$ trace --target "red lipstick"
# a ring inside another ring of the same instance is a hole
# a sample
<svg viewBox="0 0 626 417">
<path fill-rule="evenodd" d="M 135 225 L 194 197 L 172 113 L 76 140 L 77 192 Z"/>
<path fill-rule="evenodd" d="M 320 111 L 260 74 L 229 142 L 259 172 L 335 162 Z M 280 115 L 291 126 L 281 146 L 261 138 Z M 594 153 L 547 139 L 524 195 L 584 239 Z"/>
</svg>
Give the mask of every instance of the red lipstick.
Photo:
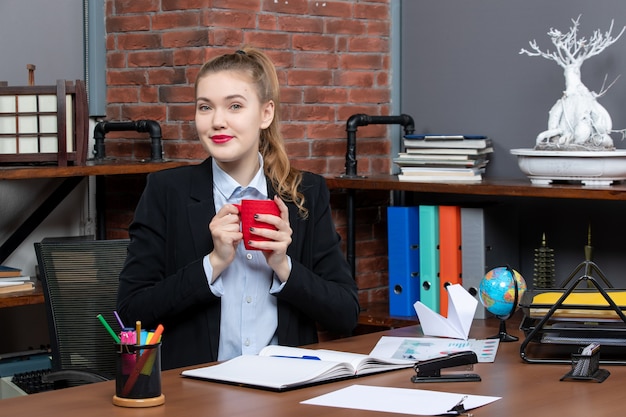
<svg viewBox="0 0 626 417">
<path fill-rule="evenodd" d="M 234 136 L 226 135 L 213 135 L 212 137 L 211 135 L 211 140 L 215 143 L 220 144 L 225 143 L 232 139 L 233 137 Z"/>
</svg>

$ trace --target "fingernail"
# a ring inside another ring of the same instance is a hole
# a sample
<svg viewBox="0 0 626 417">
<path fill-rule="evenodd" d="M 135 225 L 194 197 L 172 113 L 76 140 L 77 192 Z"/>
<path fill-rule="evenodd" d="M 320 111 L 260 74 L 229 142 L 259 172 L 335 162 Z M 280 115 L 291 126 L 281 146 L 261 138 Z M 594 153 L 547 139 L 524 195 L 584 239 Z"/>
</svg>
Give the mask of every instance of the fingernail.
<svg viewBox="0 0 626 417">
<path fill-rule="evenodd" d="M 250 232 L 254 232 L 254 227 L 250 227 L 249 230 Z"/>
<path fill-rule="evenodd" d="M 258 219 L 259 217 L 258 213 L 257 215 L 256 213 L 254 216 L 254 219 Z"/>
</svg>

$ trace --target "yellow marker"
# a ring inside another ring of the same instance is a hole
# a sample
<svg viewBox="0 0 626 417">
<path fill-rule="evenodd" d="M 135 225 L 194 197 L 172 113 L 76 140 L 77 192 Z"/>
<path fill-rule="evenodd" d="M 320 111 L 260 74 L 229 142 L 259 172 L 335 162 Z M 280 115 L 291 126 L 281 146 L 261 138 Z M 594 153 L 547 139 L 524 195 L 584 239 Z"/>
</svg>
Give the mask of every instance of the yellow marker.
<svg viewBox="0 0 626 417">
<path fill-rule="evenodd" d="M 137 320 L 136 323 L 136 330 L 135 328 L 136 334 L 136 343 L 137 345 L 141 345 L 141 321 Z"/>
</svg>

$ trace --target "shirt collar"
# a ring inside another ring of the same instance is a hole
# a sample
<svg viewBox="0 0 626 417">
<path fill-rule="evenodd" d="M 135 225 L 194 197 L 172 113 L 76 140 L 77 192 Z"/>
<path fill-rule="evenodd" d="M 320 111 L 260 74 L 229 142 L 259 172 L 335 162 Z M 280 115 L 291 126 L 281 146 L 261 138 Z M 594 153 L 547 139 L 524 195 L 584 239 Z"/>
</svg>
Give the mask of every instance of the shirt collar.
<svg viewBox="0 0 626 417">
<path fill-rule="evenodd" d="M 267 199 L 267 182 L 264 173 L 264 163 L 261 155 L 259 152 L 258 157 L 260 167 L 248 186 L 244 187 L 237 182 L 216 163 L 215 159 L 212 159 L 213 177 L 215 189 L 228 201 L 232 198 L 236 192 L 240 194 L 241 190 L 246 190 L 253 189 L 264 198 Z"/>
</svg>

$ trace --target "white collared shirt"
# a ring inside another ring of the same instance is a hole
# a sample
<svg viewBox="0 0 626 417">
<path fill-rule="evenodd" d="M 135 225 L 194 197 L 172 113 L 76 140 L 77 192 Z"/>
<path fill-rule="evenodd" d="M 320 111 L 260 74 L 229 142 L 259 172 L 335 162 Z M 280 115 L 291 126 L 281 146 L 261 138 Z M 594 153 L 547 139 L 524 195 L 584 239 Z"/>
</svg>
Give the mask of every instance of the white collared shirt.
<svg viewBox="0 0 626 417">
<path fill-rule="evenodd" d="M 221 308 L 220 331 L 218 361 L 226 360 L 244 354 L 257 354 L 265 345 L 277 343 L 276 331 L 278 322 L 277 299 L 272 294 L 282 289 L 281 283 L 268 265 L 262 251 L 246 250 L 242 241 L 237 248 L 234 260 L 211 285 L 210 280 L 213 271 L 207 256 L 204 257 L 203 264 L 211 290 L 216 296 L 221 297 Z M 263 169 L 263 160 L 259 153 L 260 169 L 247 187 L 242 187 L 213 161 L 213 176 L 214 200 L 216 213 L 225 203 L 238 203 L 243 199 L 267 199 L 267 184 Z"/>
</svg>

